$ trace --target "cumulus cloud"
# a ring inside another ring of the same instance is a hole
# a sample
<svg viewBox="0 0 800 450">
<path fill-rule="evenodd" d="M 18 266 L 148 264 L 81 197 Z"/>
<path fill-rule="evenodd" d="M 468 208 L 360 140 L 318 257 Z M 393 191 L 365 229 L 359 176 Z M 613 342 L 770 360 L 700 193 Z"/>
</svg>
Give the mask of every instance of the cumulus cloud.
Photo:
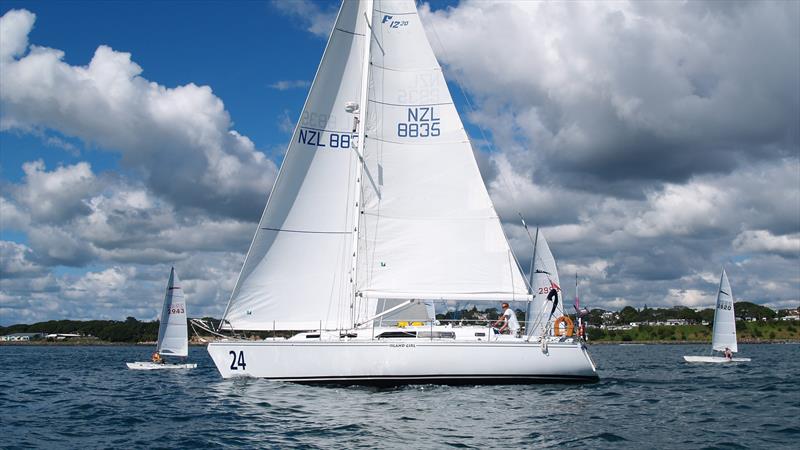
<svg viewBox="0 0 800 450">
<path fill-rule="evenodd" d="M 738 298 L 776 305 L 799 300 L 800 276 L 775 282 L 776 273 L 797 272 L 795 242 L 800 224 L 800 5 L 790 2 L 729 3 L 709 2 L 597 2 L 593 3 L 489 2 L 468 0 L 439 11 L 424 3 L 419 8 L 429 39 L 449 78 L 464 87 L 476 108 L 464 111 L 461 117 L 484 129 L 493 142 L 477 160 L 516 254 L 525 268 L 533 250 L 516 214 L 521 213 L 530 225 L 541 225 L 563 273 L 580 273 L 582 295 L 590 305 L 611 308 L 627 305 L 666 306 L 680 304 L 703 306 L 712 303 L 703 293 L 713 293 L 723 263 L 739 284 Z"/>
<path fill-rule="evenodd" d="M 321 6 L 320 2 L 309 0 L 297 0 L 289 1 L 273 0 L 272 4 L 274 8 L 298 21 L 311 33 L 321 38 L 328 38 L 336 18 L 337 11 L 333 6 L 325 7 Z"/>
<path fill-rule="evenodd" d="M 0 240 L 0 322 L 4 324 L 62 318 L 88 319 L 97 318 L 120 319 L 130 315 L 149 320 L 158 314 L 163 288 L 170 266 L 175 265 L 185 282 L 185 289 L 192 297 L 192 314 L 219 316 L 238 272 L 255 226 L 252 222 L 220 217 L 199 211 L 191 212 L 177 210 L 172 204 L 156 195 L 142 183 L 111 175 L 96 175 L 85 162 L 62 166 L 49 170 L 38 161 L 24 164 L 32 176 L 25 176 L 17 183 L 8 183 L 0 200 L 0 225 L 3 231 L 23 232 L 28 242 L 22 243 Z M 82 275 L 75 275 L 75 269 L 58 276 L 53 270 L 60 266 L 92 268 Z M 90 189 L 76 189 L 84 180 L 91 180 Z"/>
<path fill-rule="evenodd" d="M 800 233 L 795 233 L 790 235 L 776 236 L 766 230 L 748 230 L 739 234 L 735 239 L 733 244 L 738 250 L 746 252 L 753 252 L 774 253 L 791 257 L 796 258 L 800 257 Z"/>
<path fill-rule="evenodd" d="M 44 273 L 46 268 L 31 260 L 32 251 L 25 245 L 7 241 L 0 241 L 0 278 L 8 278 L 29 277 L 33 275 L 40 275 Z"/>
<path fill-rule="evenodd" d="M 192 214 L 178 209 L 157 196 L 144 185 L 111 176 L 97 177 L 87 163 L 82 162 L 48 171 L 41 161 L 23 164 L 26 175 L 19 184 L 9 184 L 8 190 L 14 194 L 13 199 L 0 197 L 0 212 L 3 216 L 2 225 L 4 229 L 22 231 L 28 235 L 30 247 L 40 263 L 48 265 L 82 266 L 94 260 L 115 263 L 164 263 L 186 259 L 190 252 L 245 251 L 255 226 L 251 222 L 199 213 Z"/>
<path fill-rule="evenodd" d="M 431 42 L 452 76 L 460 81 L 479 102 L 481 110 L 470 118 L 491 129 L 497 147 L 504 149 L 515 162 L 545 178 L 557 178 L 559 183 L 587 190 L 633 195 L 657 181 L 682 182 L 699 173 L 730 173 L 735 167 L 765 158 L 798 154 L 800 97 L 797 86 L 800 9 L 795 2 L 741 3 L 722 8 L 713 2 L 590 2 L 576 3 L 464 1 L 456 7 L 432 12 L 426 3 L 420 8 Z"/>
<path fill-rule="evenodd" d="M 71 166 L 60 167 L 53 171 L 47 172 L 44 163 L 40 160 L 23 164 L 24 180 L 24 189 L 17 190 L 17 197 L 21 204 L 25 206 L 33 219 L 39 222 L 63 222 L 77 215 L 88 213 L 90 207 L 82 202 L 95 188 L 96 180 L 89 164 L 84 161 Z"/>
<path fill-rule="evenodd" d="M 310 81 L 304 80 L 282 80 L 271 84 L 269 87 L 277 90 L 282 91 L 299 88 L 306 88 L 310 86 Z"/>
<path fill-rule="evenodd" d="M 0 52 L 0 130 L 32 131 L 50 129 L 122 155 L 122 163 L 141 172 L 154 192 L 169 199 L 179 208 L 188 207 L 204 209 L 218 214 L 252 219 L 259 214 L 251 205 L 262 203 L 276 173 L 276 165 L 256 149 L 252 141 L 231 128 L 232 123 L 221 99 L 215 96 L 210 87 L 191 84 L 169 88 L 141 77 L 142 68 L 132 60 L 130 54 L 100 45 L 87 66 L 73 66 L 64 62 L 64 53 L 59 50 L 26 44 L 36 16 L 26 11 L 13 10 L 0 17 L 0 26 L 3 30 L 3 43 Z"/>
<path fill-rule="evenodd" d="M 713 304 L 721 266 L 727 269 L 736 298 L 781 308 L 800 304 L 800 268 L 797 263 L 800 234 L 800 79 L 800 5 L 792 2 L 648 2 L 553 3 L 464 1 L 445 10 L 433 11 L 424 3 L 420 9 L 429 37 L 449 77 L 465 87 L 477 107 L 461 116 L 489 132 L 475 155 L 520 264 L 526 268 L 532 247 L 516 216 L 519 210 L 531 226 L 541 225 L 558 262 L 567 297 L 572 296 L 574 273 L 579 275 L 582 304 L 592 307 L 685 305 L 704 308 Z M 26 243 L 1 243 L 0 314 L 4 323 L 59 317 L 120 319 L 122 313 L 148 319 L 157 316 L 169 265 L 176 265 L 189 297 L 191 315 L 219 315 L 238 273 L 260 209 L 276 170 L 247 137 L 236 134 L 222 102 L 207 86 L 166 87 L 145 79 L 131 55 L 101 46 L 85 67 L 65 64 L 61 51 L 29 45 L 28 36 L 36 17 L 25 11 L 11 11 L 2 18 L 0 46 L 0 129 L 46 134 L 53 130 L 67 142 L 82 142 L 119 153 L 133 176 L 94 172 L 86 162 L 47 168 L 40 161 L 27 162 L 20 182 L 4 184 L 0 202 L 0 226 L 26 233 Z M 274 2 L 274 7 L 317 36 L 328 36 L 335 12 L 310 1 Z M 85 274 L 52 272 L 57 265 L 92 268 Z M 278 126 L 290 130 L 291 119 L 286 113 L 278 117 Z M 274 89 L 293 88 L 297 80 L 274 82 Z"/>
</svg>

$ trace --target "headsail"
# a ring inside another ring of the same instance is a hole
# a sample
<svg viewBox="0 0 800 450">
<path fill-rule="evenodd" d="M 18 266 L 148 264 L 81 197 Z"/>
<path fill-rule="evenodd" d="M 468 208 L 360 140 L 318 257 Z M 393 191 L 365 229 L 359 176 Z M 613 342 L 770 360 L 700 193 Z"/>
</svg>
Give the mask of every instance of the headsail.
<svg viewBox="0 0 800 450">
<path fill-rule="evenodd" d="M 528 326 L 528 335 L 539 335 L 543 333 L 549 321 L 563 314 L 563 298 L 556 263 L 552 253 L 542 232 L 538 229 L 535 244 L 535 258 L 532 269 L 532 287 L 534 298 L 530 305 L 529 311 L 532 313 L 527 317 Z M 557 299 L 550 293 L 555 290 Z"/>
<path fill-rule="evenodd" d="M 367 298 L 477 300 L 528 300 L 527 286 L 507 241 L 478 169 L 469 140 L 452 100 L 442 72 L 425 34 L 413 0 L 376 0 L 372 18 L 374 41 L 371 47 L 371 59 L 363 199 L 357 282 L 359 293 Z"/>
<path fill-rule="evenodd" d="M 174 268 L 172 268 L 167 286 L 165 297 L 160 319 L 158 342 L 156 351 L 161 354 L 165 355 L 185 357 L 188 356 L 188 337 L 186 304 L 180 282 Z"/>
<path fill-rule="evenodd" d="M 225 313 L 223 325 L 238 329 L 265 330 L 273 329 L 290 330 L 349 327 L 351 323 L 349 307 L 352 296 L 351 268 L 354 210 L 357 199 L 355 188 L 357 161 L 355 154 L 355 116 L 353 106 L 359 103 L 365 40 L 369 35 L 366 19 L 366 2 L 344 0 L 280 171 Z"/>
<path fill-rule="evenodd" d="M 733 352 L 738 352 L 734 306 L 734 297 L 725 271 L 723 268 L 717 297 L 713 327 L 712 349 L 718 351 L 723 351 L 728 348 Z"/>
</svg>

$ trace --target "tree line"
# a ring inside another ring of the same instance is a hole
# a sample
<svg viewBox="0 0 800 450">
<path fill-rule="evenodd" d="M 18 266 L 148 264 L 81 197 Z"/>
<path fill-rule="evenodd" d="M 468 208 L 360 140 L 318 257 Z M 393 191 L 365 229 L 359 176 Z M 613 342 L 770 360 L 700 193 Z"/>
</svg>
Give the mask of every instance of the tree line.
<svg viewBox="0 0 800 450">
<path fill-rule="evenodd" d="M 35 323 L 30 325 L 24 324 L 18 324 L 0 328 L 0 335 L 5 335 L 15 333 L 77 334 L 95 337 L 106 342 L 132 343 L 157 340 L 159 325 L 159 321 L 145 322 L 140 321 L 132 317 L 127 317 L 125 321 L 101 320 L 78 321 L 74 320 L 55 320 Z"/>
</svg>

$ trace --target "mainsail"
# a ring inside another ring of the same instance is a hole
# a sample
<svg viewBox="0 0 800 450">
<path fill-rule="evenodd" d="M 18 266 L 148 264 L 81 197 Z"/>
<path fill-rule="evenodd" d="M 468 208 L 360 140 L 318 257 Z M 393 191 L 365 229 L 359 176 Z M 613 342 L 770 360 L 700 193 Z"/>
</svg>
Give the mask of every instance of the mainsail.
<svg viewBox="0 0 800 450">
<path fill-rule="evenodd" d="M 733 352 L 738 352 L 733 294 L 725 270 L 723 269 L 716 303 L 715 314 L 713 326 L 712 349 L 718 351 L 724 351 L 727 347 Z"/>
<path fill-rule="evenodd" d="M 428 42 L 413 0 L 375 1 L 344 0 L 306 103 L 223 319 L 224 328 L 263 330 L 344 329 L 374 314 L 379 302 L 389 299 L 443 300 L 529 300 L 530 294 L 482 180 L 465 131 L 452 100 L 439 65 Z"/>
<path fill-rule="evenodd" d="M 184 357 L 188 356 L 188 342 L 187 315 L 186 304 L 179 280 L 174 268 L 172 268 L 167 286 L 165 297 L 160 319 L 158 341 L 156 350 L 159 354 Z"/>
<path fill-rule="evenodd" d="M 541 335 L 547 328 L 549 321 L 563 314 L 563 300 L 557 268 L 555 260 L 543 233 L 537 229 L 535 241 L 534 258 L 532 269 L 532 289 L 534 297 L 528 309 L 529 313 L 526 319 L 528 329 L 527 334 L 531 336 L 536 335 Z M 556 291 L 557 299 L 550 295 L 552 289 Z M 555 304 L 555 312 L 552 311 Z"/>
</svg>

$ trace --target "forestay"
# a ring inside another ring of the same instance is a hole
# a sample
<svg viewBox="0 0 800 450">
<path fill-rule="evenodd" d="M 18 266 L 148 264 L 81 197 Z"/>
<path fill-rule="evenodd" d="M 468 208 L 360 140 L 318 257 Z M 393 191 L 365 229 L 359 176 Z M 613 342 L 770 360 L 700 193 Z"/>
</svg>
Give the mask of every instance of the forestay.
<svg viewBox="0 0 800 450">
<path fill-rule="evenodd" d="M 342 5 L 289 147 L 224 316 L 224 327 L 255 330 L 284 329 L 293 330 L 347 327 L 351 325 L 349 306 L 353 295 L 351 280 L 352 237 L 357 197 L 354 186 L 357 173 L 355 115 L 347 106 L 359 104 L 364 44 L 368 31 L 366 24 L 366 2 L 345 0 Z"/>
<path fill-rule="evenodd" d="M 507 241 L 478 169 L 469 140 L 454 105 L 441 70 L 428 41 L 413 0 L 376 1 L 372 17 L 374 40 L 371 51 L 363 194 L 363 212 L 361 218 L 357 281 L 360 295 L 371 298 L 473 300 L 528 300 L 528 288 Z"/>
<path fill-rule="evenodd" d="M 716 304 L 713 328 L 712 349 L 718 351 L 724 351 L 727 347 L 733 352 L 738 352 L 734 306 L 734 297 L 725 271 L 723 268 Z"/>
<path fill-rule="evenodd" d="M 185 357 L 188 356 L 188 342 L 187 315 L 186 304 L 180 282 L 174 268 L 171 270 L 161 314 L 157 347 L 156 351 L 160 354 L 165 355 Z"/>
<path fill-rule="evenodd" d="M 546 329 L 553 310 L 553 301 L 546 300 L 551 289 L 556 289 L 558 296 L 558 305 L 553 316 L 557 317 L 563 314 L 563 302 L 556 262 L 543 233 L 537 229 L 535 241 L 535 258 L 533 264 L 532 289 L 534 297 L 529 309 L 530 313 L 527 320 L 529 329 L 527 335 L 541 335 Z"/>
</svg>

